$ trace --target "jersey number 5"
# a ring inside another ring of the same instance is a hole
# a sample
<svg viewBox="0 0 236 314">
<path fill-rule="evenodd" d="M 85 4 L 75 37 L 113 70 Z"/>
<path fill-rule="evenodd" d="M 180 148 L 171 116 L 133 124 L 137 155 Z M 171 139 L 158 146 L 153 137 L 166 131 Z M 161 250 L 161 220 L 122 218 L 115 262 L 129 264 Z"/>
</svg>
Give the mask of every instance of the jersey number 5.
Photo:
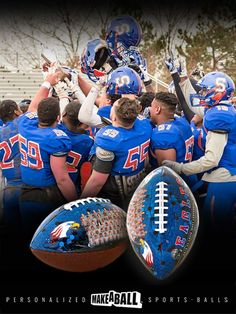
<svg viewBox="0 0 236 314">
<path fill-rule="evenodd" d="M 148 149 L 150 141 L 150 139 L 142 144 L 131 149 L 129 149 L 128 154 L 124 167 L 126 169 L 132 168 L 132 171 L 136 171 L 138 167 L 139 163 L 143 162 L 147 156 L 148 154 Z"/>
</svg>

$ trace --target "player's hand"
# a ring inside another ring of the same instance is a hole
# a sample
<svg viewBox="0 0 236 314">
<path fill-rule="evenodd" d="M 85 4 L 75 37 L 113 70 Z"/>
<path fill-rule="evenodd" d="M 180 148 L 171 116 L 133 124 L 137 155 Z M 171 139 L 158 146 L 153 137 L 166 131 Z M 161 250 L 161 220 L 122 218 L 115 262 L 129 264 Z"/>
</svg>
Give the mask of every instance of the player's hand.
<svg viewBox="0 0 236 314">
<path fill-rule="evenodd" d="M 68 92 L 69 90 L 67 85 L 66 82 L 60 81 L 54 86 L 54 88 L 59 98 L 60 99 L 64 98 L 68 98 Z"/>
<path fill-rule="evenodd" d="M 62 75 L 61 71 L 56 71 L 56 72 L 49 74 L 51 73 L 46 74 L 48 75 L 46 76 L 44 81 L 48 82 L 52 85 L 50 86 L 55 86 L 60 80 Z"/>
<path fill-rule="evenodd" d="M 170 57 L 168 58 L 164 61 L 166 66 L 168 70 L 171 74 L 178 72 L 178 66 L 179 66 L 176 59 L 175 61 L 174 59 Z"/>
<path fill-rule="evenodd" d="M 174 170 L 176 173 L 181 174 L 182 172 L 182 165 L 184 164 L 173 161 L 168 160 L 164 160 L 162 163 L 163 166 L 166 166 Z"/>
<path fill-rule="evenodd" d="M 143 79 L 144 85 L 147 86 L 151 84 L 152 82 L 152 80 L 149 76 L 147 71 L 147 67 L 146 64 L 144 65 L 141 64 L 139 67 L 141 71 Z"/>
<path fill-rule="evenodd" d="M 96 86 L 98 90 L 100 90 L 104 88 L 106 86 L 107 82 L 107 75 L 104 75 L 103 77 L 102 75 L 96 83 Z"/>
<path fill-rule="evenodd" d="M 174 65 L 174 60 L 172 58 L 168 58 L 165 60 L 164 61 L 168 71 L 171 73 L 175 73 L 173 71 L 177 72 L 177 71 Z"/>
<path fill-rule="evenodd" d="M 71 81 L 66 77 L 65 76 L 64 80 L 66 83 L 69 89 L 72 93 L 74 93 L 78 92 L 78 91 L 80 88 L 78 84 L 74 83 L 71 82 L 73 81 Z"/>
</svg>

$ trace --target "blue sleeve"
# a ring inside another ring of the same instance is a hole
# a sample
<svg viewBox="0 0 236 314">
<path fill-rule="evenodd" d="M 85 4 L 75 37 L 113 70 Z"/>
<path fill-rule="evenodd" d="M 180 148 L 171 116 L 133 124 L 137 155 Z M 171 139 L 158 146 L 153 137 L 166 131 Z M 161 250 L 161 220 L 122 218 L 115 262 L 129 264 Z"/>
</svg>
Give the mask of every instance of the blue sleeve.
<svg viewBox="0 0 236 314">
<path fill-rule="evenodd" d="M 45 150 L 51 155 L 58 156 L 58 157 L 67 155 L 67 153 L 71 150 L 72 146 L 70 138 L 62 131 L 57 129 L 53 129 L 48 139 L 47 143 L 45 143 Z"/>
<path fill-rule="evenodd" d="M 151 148 L 154 152 L 155 149 L 174 149 L 176 148 L 176 144 L 178 140 L 178 133 L 176 132 L 172 132 L 174 131 L 174 127 L 171 132 L 170 130 L 168 131 L 166 130 L 158 131 L 158 128 L 155 128 L 152 133 L 151 140 Z"/>
<path fill-rule="evenodd" d="M 204 124 L 205 128 L 209 131 L 223 131 L 228 133 L 232 130 L 235 123 L 235 113 L 232 112 L 232 108 L 225 106 L 221 105 L 223 106 L 218 106 L 207 111 L 205 116 L 204 119 Z M 226 109 L 221 109 L 219 108 L 224 108 Z"/>
<path fill-rule="evenodd" d="M 107 105 L 107 106 L 102 107 L 98 109 L 97 114 L 102 117 L 104 117 L 110 119 L 110 115 L 112 106 L 111 105 Z"/>
<path fill-rule="evenodd" d="M 36 112 L 26 112 L 18 117 L 18 118 L 13 121 L 16 122 L 19 127 L 19 131 L 22 126 L 22 128 L 26 128 L 29 125 L 37 125 L 38 123 L 38 117 Z"/>
</svg>

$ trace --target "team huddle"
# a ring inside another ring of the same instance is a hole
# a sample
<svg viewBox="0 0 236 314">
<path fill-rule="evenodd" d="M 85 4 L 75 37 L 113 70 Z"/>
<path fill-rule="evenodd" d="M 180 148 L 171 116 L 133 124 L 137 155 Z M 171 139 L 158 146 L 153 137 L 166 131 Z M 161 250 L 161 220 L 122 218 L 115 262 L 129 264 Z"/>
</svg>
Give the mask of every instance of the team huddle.
<svg viewBox="0 0 236 314">
<path fill-rule="evenodd" d="M 141 38 L 141 30 L 137 22 L 131 17 L 114 18 L 108 28 L 105 40 L 97 39 L 89 41 L 81 58 L 81 71 L 93 81 L 92 85 L 77 71 L 48 60 L 43 65 L 44 81 L 34 97 L 22 113 L 21 106 L 12 100 L 5 100 L 0 103 L 0 117 L 2 124 L 0 131 L 0 163 L 5 183 L 3 198 L 4 223 L 8 225 L 20 225 L 23 231 L 32 235 L 40 223 L 56 208 L 66 203 L 82 198 L 96 196 L 109 199 L 115 204 L 126 210 L 133 194 L 140 183 L 152 170 L 163 165 L 171 168 L 181 176 L 195 194 L 204 218 L 215 226 L 229 231 L 233 225 L 235 213 L 236 193 L 236 112 L 233 105 L 234 81 L 226 74 L 221 72 L 201 73 L 199 81 L 187 76 L 186 66 L 182 60 L 167 59 L 165 63 L 172 79 L 169 91 L 156 92 L 147 70 L 147 62 L 141 55 L 137 48 Z"/>
</svg>

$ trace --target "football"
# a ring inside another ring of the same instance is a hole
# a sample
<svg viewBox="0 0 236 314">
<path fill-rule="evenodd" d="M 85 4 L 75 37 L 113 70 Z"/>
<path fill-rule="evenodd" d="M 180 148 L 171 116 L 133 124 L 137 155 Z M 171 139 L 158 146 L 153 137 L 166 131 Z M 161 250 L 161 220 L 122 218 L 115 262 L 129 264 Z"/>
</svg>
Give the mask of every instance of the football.
<svg viewBox="0 0 236 314">
<path fill-rule="evenodd" d="M 152 171 L 140 184 L 134 194 L 129 205 L 127 213 L 127 228 L 129 239 L 136 254 L 144 265 L 152 274 L 157 280 L 163 280 L 169 277 L 183 262 L 189 253 L 197 235 L 199 220 L 198 208 L 194 197 L 190 189 L 181 177 L 168 167 L 162 166 Z"/>
<path fill-rule="evenodd" d="M 105 266 L 111 263 L 115 260 L 126 250 L 128 243 L 128 238 L 126 228 L 126 213 L 120 208 L 110 202 L 110 200 L 97 198 L 86 198 L 66 204 L 55 210 L 40 224 L 34 235 L 30 244 L 30 248 L 33 254 L 41 261 L 55 268 L 66 271 L 77 272 L 85 272 L 92 271 Z"/>
</svg>

